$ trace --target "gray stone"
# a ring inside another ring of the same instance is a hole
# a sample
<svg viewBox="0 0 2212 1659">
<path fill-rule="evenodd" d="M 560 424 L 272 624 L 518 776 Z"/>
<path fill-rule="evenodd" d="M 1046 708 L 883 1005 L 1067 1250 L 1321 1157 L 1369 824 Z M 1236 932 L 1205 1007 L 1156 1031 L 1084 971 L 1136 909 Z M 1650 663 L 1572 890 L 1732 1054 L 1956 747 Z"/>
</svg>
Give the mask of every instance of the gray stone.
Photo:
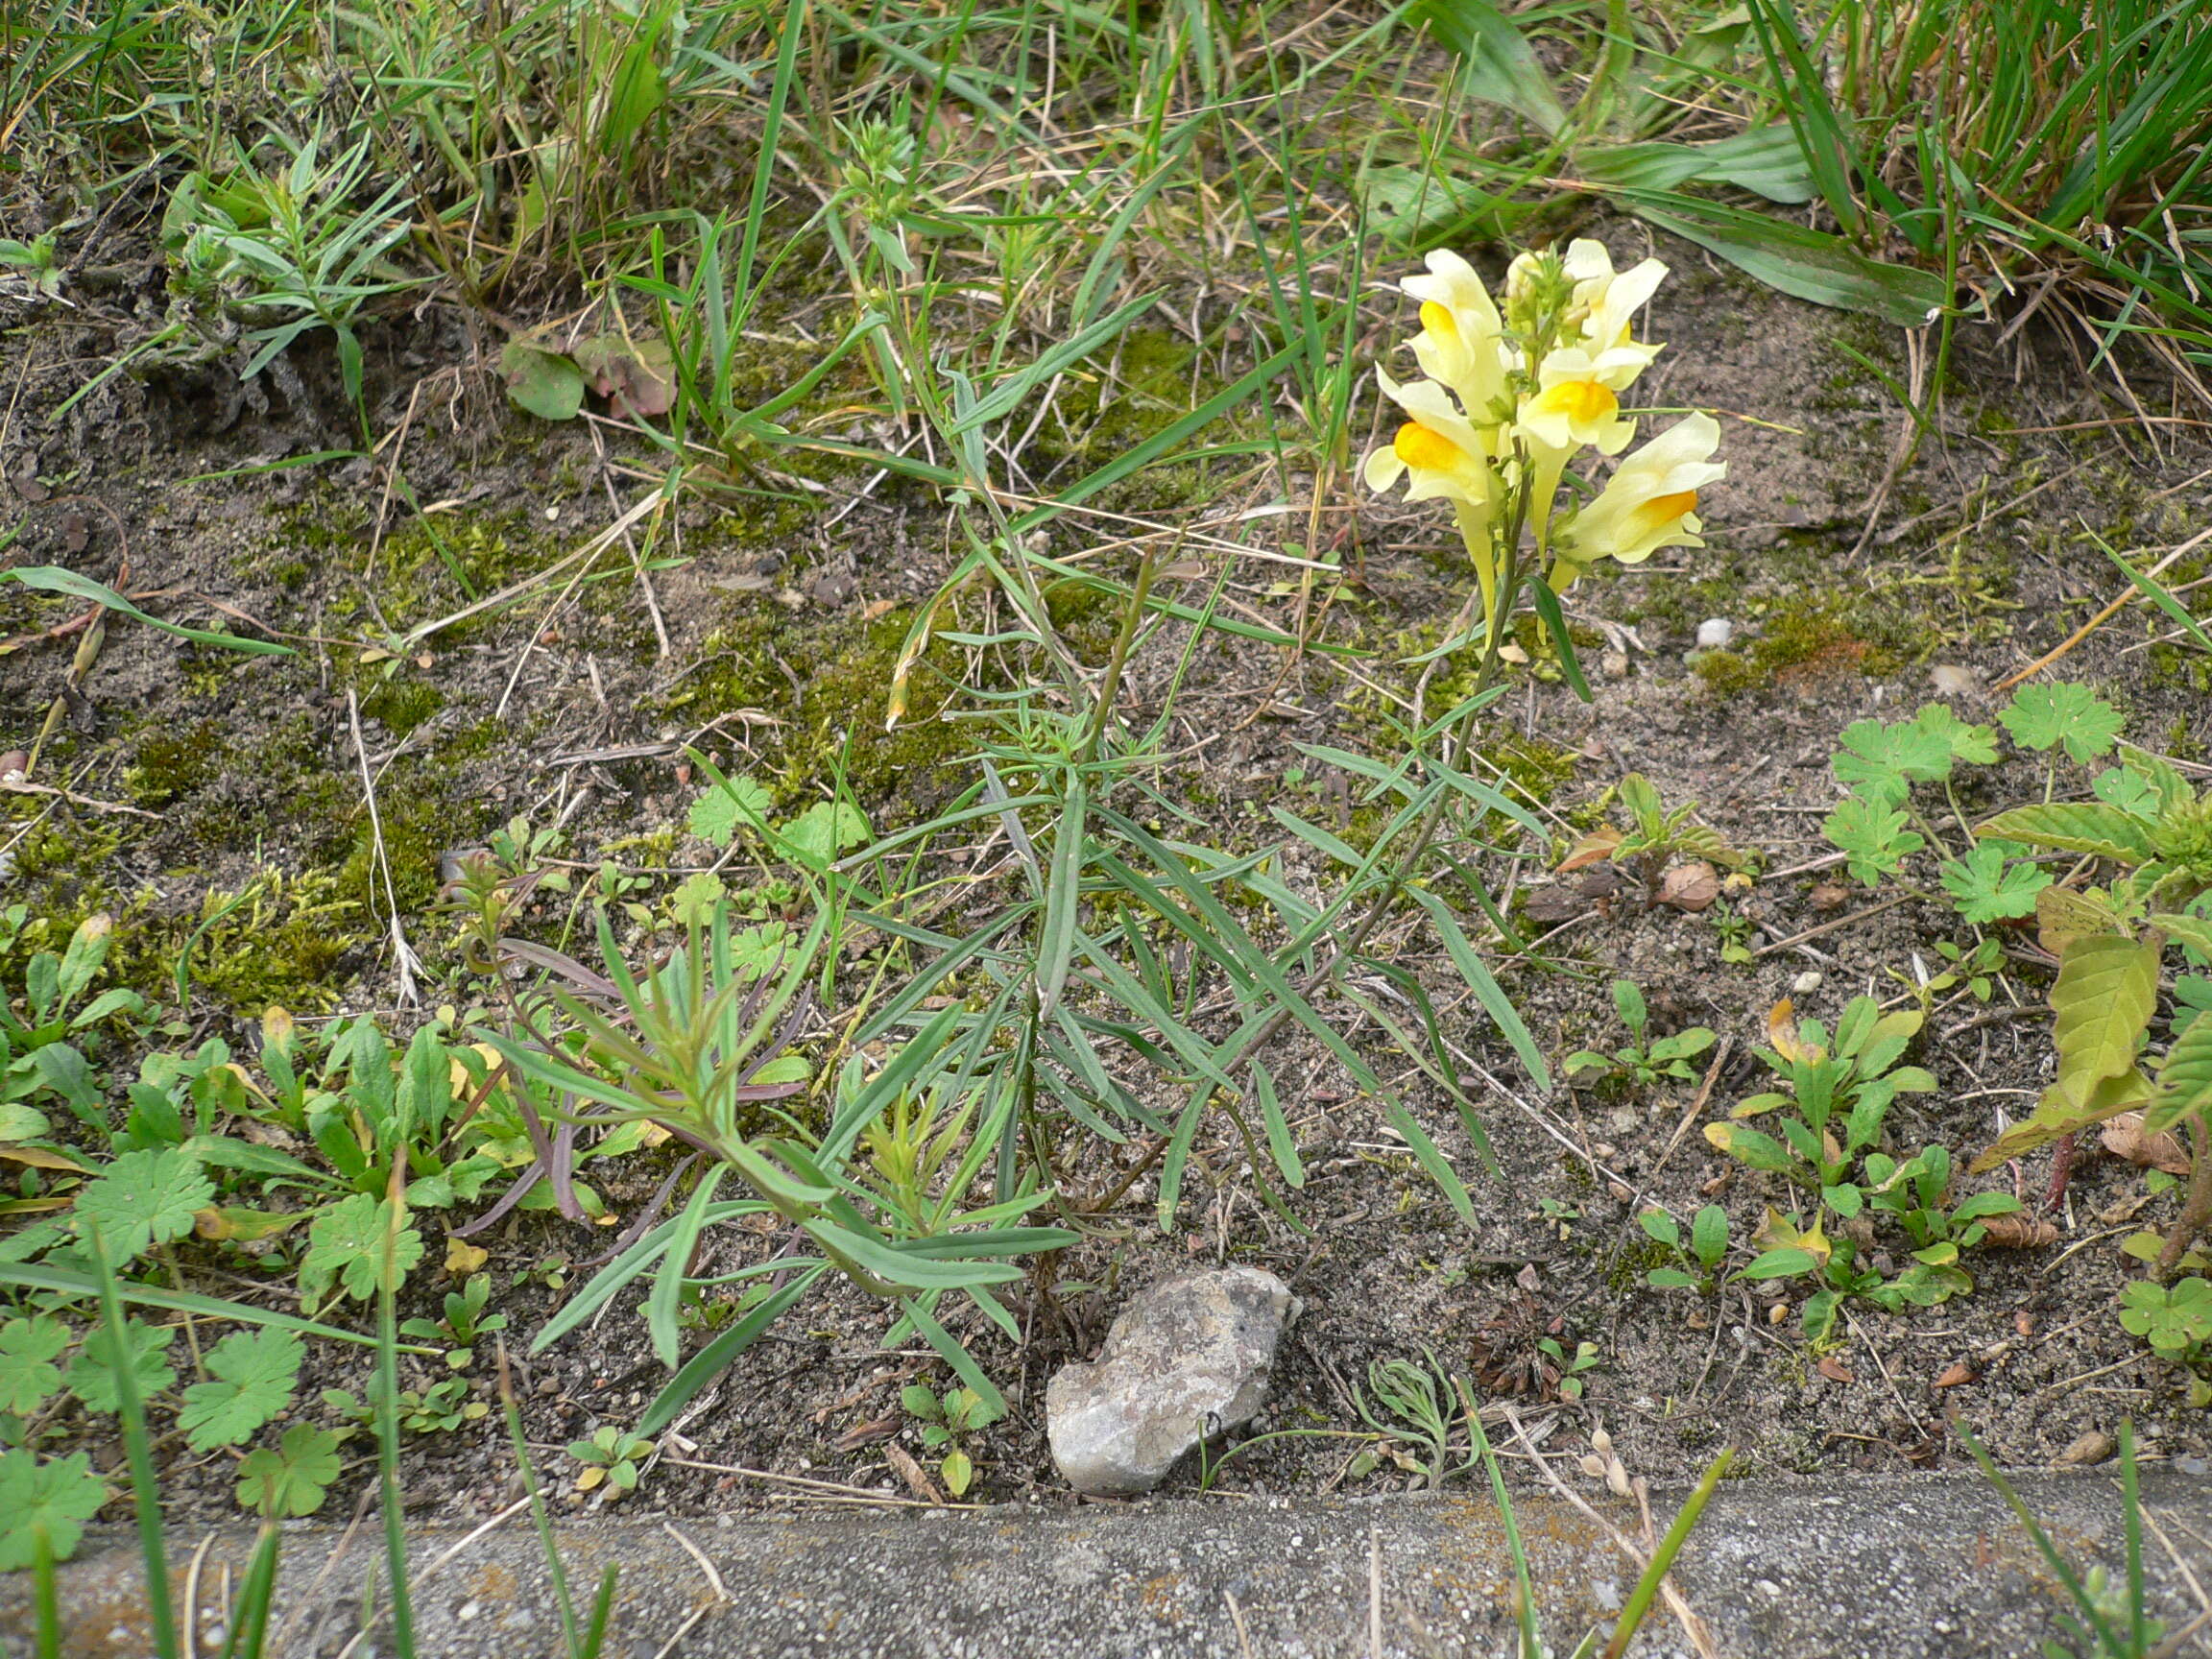
<svg viewBox="0 0 2212 1659">
<path fill-rule="evenodd" d="M 1175 1464 L 1200 1443 L 1248 1423 L 1263 1403 L 1267 1377 L 1280 1336 L 1297 1311 L 1296 1300 L 1282 1280 L 1262 1269 L 1238 1266 L 1169 1277 L 1141 1293 L 1115 1320 L 1096 1362 L 1069 1364 L 1050 1380 L 1046 1393 L 1048 1437 L 1055 1464 L 1075 1490 L 1092 1495 L 1131 1495 L 1155 1489 Z"/>
<path fill-rule="evenodd" d="M 1709 618 L 1699 623 L 1696 633 L 1696 648 L 1701 649 L 1724 649 L 1731 643 L 1735 631 L 1735 622 L 1726 618 Z"/>
</svg>

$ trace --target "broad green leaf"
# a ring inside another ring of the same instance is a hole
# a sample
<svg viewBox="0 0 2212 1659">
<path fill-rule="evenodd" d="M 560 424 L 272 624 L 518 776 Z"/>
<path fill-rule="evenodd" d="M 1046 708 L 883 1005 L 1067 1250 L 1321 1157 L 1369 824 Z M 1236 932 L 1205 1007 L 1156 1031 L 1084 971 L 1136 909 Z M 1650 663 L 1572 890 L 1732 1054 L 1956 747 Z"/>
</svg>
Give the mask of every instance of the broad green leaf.
<svg viewBox="0 0 2212 1659">
<path fill-rule="evenodd" d="M 328 1487 L 336 1480 L 342 1466 L 338 1452 L 342 1435 L 308 1424 L 295 1424 L 286 1430 L 276 1449 L 260 1448 L 247 1454 L 237 1468 L 236 1497 L 241 1506 L 271 1519 L 306 1516 L 321 1507 Z"/>
<path fill-rule="evenodd" d="M 30 1568 L 38 1556 L 38 1536 L 43 1533 L 51 1560 L 65 1560 L 74 1551 L 83 1534 L 83 1525 L 108 1501 L 108 1488 L 90 1470 L 88 1454 L 82 1452 L 41 1462 L 33 1451 L 20 1449 L 0 1453 L 0 1573 Z"/>
<path fill-rule="evenodd" d="M 1812 302 L 1870 314 L 1903 327 L 1922 327 L 1948 305 L 1950 298 L 1939 276 L 1863 256 L 1839 237 L 1755 213 L 1666 192 L 1623 188 L 1611 193 L 1639 217 L 1710 250 L 1770 287 Z"/>
<path fill-rule="evenodd" d="M 2201 1118 L 2212 1105 L 2212 1019 L 2200 1018 L 2192 1022 L 2173 1044 L 2159 1069 L 2156 1093 L 2145 1115 L 2144 1129 L 2153 1133 L 2170 1128 L 2185 1118 Z"/>
<path fill-rule="evenodd" d="M 1704 1137 L 1719 1150 L 1755 1168 L 1777 1173 L 1790 1173 L 1798 1167 L 1797 1162 L 1786 1148 L 1771 1137 L 1737 1122 L 1717 1122 L 1705 1126 Z"/>
<path fill-rule="evenodd" d="M 1693 1220 L 1692 1250 L 1696 1259 L 1708 1268 L 1717 1265 L 1722 1258 L 1727 1247 L 1728 1218 L 1725 1210 L 1718 1205 L 1708 1205 L 1701 1208 Z"/>
<path fill-rule="evenodd" d="M 154 1246 L 180 1238 L 192 1232 L 197 1212 L 213 1198 L 214 1187 L 197 1161 L 176 1148 L 128 1152 L 112 1162 L 78 1196 L 75 1208 L 80 1226 L 96 1227 L 110 1260 L 120 1264 L 143 1255 Z"/>
<path fill-rule="evenodd" d="M 178 1421 L 194 1449 L 204 1452 L 246 1440 L 291 1404 L 304 1352 L 299 1337 L 283 1330 L 232 1332 L 207 1355 L 206 1369 L 214 1380 L 187 1388 Z"/>
<path fill-rule="evenodd" d="M 2053 847 L 2110 859 L 2134 867 L 2156 856 L 2150 824 L 2114 805 L 2083 803 L 2035 804 L 2004 812 L 1977 827 L 1976 835 L 1995 835 L 2032 845 Z"/>
<path fill-rule="evenodd" d="M 1473 96 L 1519 113 L 1547 137 L 1556 136 L 1567 122 L 1566 110 L 1553 88 L 1551 77 L 1515 24 L 1486 0 L 1421 0 L 1407 13 L 1407 21 L 1430 28 L 1434 37 L 1460 60 L 1465 88 Z"/>
<path fill-rule="evenodd" d="M 52 1362 L 71 1340 L 68 1329 L 51 1315 L 12 1319 L 0 1328 L 0 1410 L 25 1417 L 36 1411 L 61 1385 L 61 1372 Z"/>
<path fill-rule="evenodd" d="M 1902 805 L 1914 781 L 1938 781 L 1949 777 L 1954 759 L 1952 733 L 1915 721 L 1886 723 L 1868 719 L 1852 723 L 1841 734 L 1841 748 L 1831 762 L 1837 780 L 1863 799 L 1888 807 Z"/>
<path fill-rule="evenodd" d="M 1968 1174 L 1981 1174 L 2078 1131 L 2144 1105 L 2152 1094 L 2151 1081 L 2133 1069 L 2122 1074 L 2098 1080 L 2085 1095 L 2078 1094 L 2061 1082 L 2046 1090 L 2031 1118 L 2010 1127 L 1968 1166 Z"/>
<path fill-rule="evenodd" d="M 2053 684 L 2029 684 L 2017 687 L 2008 706 L 1998 716 L 2018 744 L 2036 751 L 2046 751 L 2062 744 L 2069 757 L 2081 763 L 2110 752 L 2124 725 L 2124 717 L 2084 685 L 2064 682 Z"/>
<path fill-rule="evenodd" d="M 769 790 L 749 777 L 739 775 L 730 777 L 696 800 L 689 810 L 689 829 L 692 833 L 721 848 L 730 845 L 740 826 L 757 829 L 764 827 L 775 799 Z"/>
<path fill-rule="evenodd" d="M 123 1322 L 131 1361 L 131 1381 L 140 1401 L 169 1388 L 176 1382 L 176 1375 L 165 1356 L 176 1335 L 176 1330 L 150 1326 L 130 1317 Z M 108 1342 L 86 1340 L 71 1362 L 67 1372 L 68 1385 L 87 1409 L 111 1414 L 120 1409 L 121 1396 L 110 1360 L 111 1348 Z"/>
<path fill-rule="evenodd" d="M 1692 181 L 1735 185 L 1789 206 L 1810 202 L 1816 193 L 1795 136 L 1786 125 L 1772 124 L 1747 130 L 1721 140 L 1698 143 L 1657 141 L 1585 147 L 1577 151 L 1574 166 L 1580 177 L 1610 186 L 1666 190 Z"/>
<path fill-rule="evenodd" d="M 2146 918 L 2147 925 L 2164 933 L 2171 941 L 2187 946 L 2212 958 L 2212 922 L 2202 917 L 2173 913 L 2154 913 Z"/>
<path fill-rule="evenodd" d="M 2116 934 L 2091 934 L 2075 940 L 2066 950 L 2049 998 L 2056 1015 L 2053 1038 L 2058 1052 L 2058 1082 L 2077 1097 L 2084 1097 L 2098 1081 L 2130 1071 L 2138 1045 L 2155 1007 L 2159 972 L 2159 952 L 2154 946 Z"/>
<path fill-rule="evenodd" d="M 312 1310 L 335 1285 L 342 1294 L 364 1300 L 373 1295 L 386 1276 L 386 1205 L 372 1194 L 356 1193 L 318 1214 L 310 1227 L 309 1245 L 299 1269 L 304 1306 Z M 400 1280 L 420 1262 L 425 1250 L 420 1231 L 403 1226 L 397 1238 L 396 1265 Z"/>
<path fill-rule="evenodd" d="M 1785 1246 L 1765 1251 L 1734 1276 L 1741 1281 L 1754 1282 L 1799 1276 L 1818 1271 L 1819 1262 L 1812 1252 L 1796 1246 Z"/>
<path fill-rule="evenodd" d="M 544 421 L 558 422 L 574 419 L 581 410 L 585 389 L 583 373 L 571 358 L 518 339 L 510 341 L 502 349 L 498 364 L 509 397 L 522 410 Z"/>
<path fill-rule="evenodd" d="M 1937 872 L 1943 886 L 1952 895 L 1962 919 L 1976 926 L 2001 920 L 2024 918 L 2035 914 L 2036 895 L 2053 881 L 2051 876 L 2029 862 L 2010 863 L 2025 856 L 2027 848 L 1993 836 L 1980 842 L 1969 851 L 1964 860 L 1947 860 Z"/>
<path fill-rule="evenodd" d="M 1844 799 L 1822 824 L 1822 834 L 1846 854 L 1849 873 L 1867 887 L 1878 887 L 1885 876 L 1897 874 L 1906 858 L 1926 845 L 1922 836 L 1906 829 L 1907 813 L 1900 808 L 1891 808 L 1855 794 Z"/>
</svg>

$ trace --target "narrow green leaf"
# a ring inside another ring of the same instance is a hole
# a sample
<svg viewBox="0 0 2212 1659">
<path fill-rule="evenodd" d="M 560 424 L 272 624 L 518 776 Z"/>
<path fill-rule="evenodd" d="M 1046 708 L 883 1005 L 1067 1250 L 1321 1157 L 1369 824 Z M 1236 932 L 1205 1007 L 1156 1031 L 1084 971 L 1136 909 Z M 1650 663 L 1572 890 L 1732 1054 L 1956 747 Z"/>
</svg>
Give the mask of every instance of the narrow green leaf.
<svg viewBox="0 0 2212 1659">
<path fill-rule="evenodd" d="M 60 566 L 27 566 L 0 570 L 0 580 L 13 580 L 33 589 L 91 601 L 152 627 L 198 644 L 251 654 L 295 655 L 291 646 L 190 628 L 164 621 L 146 613 L 110 588 Z"/>
</svg>

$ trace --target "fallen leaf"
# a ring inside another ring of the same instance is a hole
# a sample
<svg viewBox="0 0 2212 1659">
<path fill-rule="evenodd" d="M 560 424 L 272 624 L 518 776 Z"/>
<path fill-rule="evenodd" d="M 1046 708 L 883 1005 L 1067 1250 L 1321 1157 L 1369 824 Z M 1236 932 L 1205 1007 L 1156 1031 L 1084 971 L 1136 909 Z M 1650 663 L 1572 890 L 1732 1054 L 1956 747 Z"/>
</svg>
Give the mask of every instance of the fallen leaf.
<svg viewBox="0 0 2212 1659">
<path fill-rule="evenodd" d="M 1841 1360 L 1832 1355 L 1818 1360 L 1816 1369 L 1821 1376 L 1833 1382 L 1848 1384 L 1855 1382 L 1855 1376 Z"/>
<path fill-rule="evenodd" d="M 1709 863 L 1698 861 L 1669 869 L 1662 879 L 1659 902 L 1687 913 L 1698 913 L 1711 906 L 1719 896 L 1719 880 L 1718 874 Z"/>
<path fill-rule="evenodd" d="M 52 493 L 37 476 L 38 458 L 35 452 L 27 451 L 20 454 L 8 475 L 16 494 L 26 502 L 35 503 L 45 501 Z"/>
<path fill-rule="evenodd" d="M 1527 891 L 1524 904 L 1525 913 L 1530 921 L 1551 925 L 1572 920 L 1589 908 L 1588 902 L 1567 884 L 1551 884 Z"/>
<path fill-rule="evenodd" d="M 2171 1132 L 2145 1133 L 2143 1112 L 2130 1110 L 2104 1123 L 2100 1137 L 2105 1149 L 2139 1166 L 2152 1167 L 2178 1176 L 2188 1176 L 2192 1164 L 2177 1136 Z"/>
<path fill-rule="evenodd" d="M 1984 1229 L 1984 1242 L 2004 1248 L 2041 1248 L 2055 1243 L 2059 1236 L 2056 1223 L 2021 1212 L 1984 1217 L 1982 1223 Z"/>
<path fill-rule="evenodd" d="M 465 1239 L 449 1236 L 445 1266 L 448 1273 L 464 1278 L 482 1269 L 489 1261 L 489 1250 L 472 1245 Z"/>
<path fill-rule="evenodd" d="M 1556 868 L 1556 873 L 1564 874 L 1603 862 L 1610 858 L 1625 838 L 1621 830 L 1608 825 L 1599 827 L 1579 838 L 1570 850 L 1566 857 Z"/>
<path fill-rule="evenodd" d="M 1809 901 L 1813 909 L 1821 913 L 1830 913 L 1841 909 L 1850 900 L 1850 890 L 1839 884 L 1824 881 L 1813 889 L 1809 897 Z"/>
<path fill-rule="evenodd" d="M 1976 1381 L 1977 1373 L 1967 1361 L 1958 1361 L 1950 1365 L 1935 1380 L 1933 1386 L 1939 1389 L 1966 1385 Z"/>
<path fill-rule="evenodd" d="M 898 1430 L 901 1420 L 898 1415 L 887 1415 L 857 1424 L 839 1436 L 834 1444 L 839 1453 L 849 1453 L 862 1446 L 880 1441 L 887 1441 Z"/>
<path fill-rule="evenodd" d="M 884 1445 L 886 1460 L 918 1499 L 935 1504 L 944 1504 L 949 1501 L 911 1455 L 892 1440 Z"/>
<path fill-rule="evenodd" d="M 74 555 L 84 551 L 88 542 L 89 531 L 85 516 L 81 512 L 73 510 L 63 516 L 60 525 L 60 539 L 65 552 Z"/>
<path fill-rule="evenodd" d="M 2113 1455 L 2117 1448 L 2113 1436 L 2100 1430 L 2092 1430 L 2080 1435 L 2064 1449 L 2055 1460 L 2058 1466 L 2080 1467 L 2102 1463 Z"/>
</svg>

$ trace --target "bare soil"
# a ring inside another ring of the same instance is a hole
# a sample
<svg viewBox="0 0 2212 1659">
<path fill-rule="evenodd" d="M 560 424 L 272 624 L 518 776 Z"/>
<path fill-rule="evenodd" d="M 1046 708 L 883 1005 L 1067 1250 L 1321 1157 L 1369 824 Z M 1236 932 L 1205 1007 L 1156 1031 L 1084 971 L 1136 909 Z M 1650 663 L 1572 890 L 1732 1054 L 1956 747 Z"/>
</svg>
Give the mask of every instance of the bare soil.
<svg viewBox="0 0 2212 1659">
<path fill-rule="evenodd" d="M 1960 1466 L 1959 1417 L 2012 1464 L 2049 1463 L 2080 1435 L 2133 1417 L 2152 1457 L 2212 1455 L 2212 1427 L 2116 1318 L 2124 1234 L 2172 1215 L 2128 1164 L 2084 1153 L 2042 1249 L 1976 1252 L 1972 1294 L 1904 1317 L 1854 1306 L 1847 1343 L 1816 1363 L 1780 1289 L 1649 1290 L 1639 1209 L 1724 1204 L 1741 1241 L 1785 1191 L 1712 1152 L 1697 1130 L 1763 1083 L 1751 1052 L 1779 998 L 1830 1021 L 1859 992 L 1896 1000 L 1960 927 L 1946 908 L 1848 886 L 1817 833 L 1841 730 L 1930 700 L 1935 668 L 1961 671 L 1960 716 L 1991 718 L 1985 687 L 2060 640 L 2120 587 L 2086 530 L 2155 553 L 2184 540 L 2208 508 L 2206 446 L 2186 422 L 2133 423 L 2108 371 L 2032 325 L 2003 345 L 1969 331 L 1939 421 L 1864 534 L 1907 416 L 1834 342 L 1904 368 L 1897 336 L 1757 290 L 1691 247 L 1667 242 L 1649 401 L 1722 412 L 1730 477 L 1701 503 L 1710 544 L 1574 590 L 1596 702 L 1538 671 L 1507 703 L 1491 750 L 1569 840 L 1624 771 L 1641 771 L 1767 871 L 1738 902 L 1754 960 L 1726 964 L 1714 919 L 1577 891 L 1530 860 L 1480 864 L 1542 946 L 1498 972 L 1553 1055 L 1621 1043 L 1605 987 L 1617 974 L 1645 986 L 1661 1030 L 1704 1023 L 1727 1044 L 1714 1076 L 1653 1090 L 1535 1090 L 1464 993 L 1449 1015 L 1499 1167 L 1489 1174 L 1449 1104 L 1411 1087 L 1408 1103 L 1470 1182 L 1479 1224 L 1466 1229 L 1332 1059 L 1286 1038 L 1277 1052 L 1310 1179 L 1287 1199 L 1303 1234 L 1262 1205 L 1235 1133 L 1203 1136 L 1175 1229 L 1156 1229 L 1149 1183 L 1018 1300 L 1028 1340 L 964 1331 L 1016 1409 L 974 1444 L 980 1499 L 1067 1502 L 1044 1444 L 1044 1381 L 1094 1347 L 1132 1288 L 1196 1262 L 1249 1262 L 1281 1273 L 1305 1303 L 1261 1429 L 1351 1429 L 1369 1362 L 1428 1352 L 1556 1415 L 1559 1448 L 1601 1423 L 1634 1474 L 1679 1478 L 1734 1441 L 1749 1474 L 1817 1476 Z M 886 648 L 950 565 L 942 509 L 923 492 L 833 472 L 808 490 L 765 473 L 735 503 L 689 502 L 649 580 L 666 645 L 619 546 L 579 586 L 573 565 L 515 603 L 373 661 L 361 651 L 554 565 L 637 496 L 641 449 L 613 429 L 549 428 L 501 405 L 479 334 L 437 303 L 369 331 L 379 459 L 270 469 L 353 441 L 327 351 L 312 345 L 241 387 L 236 354 L 106 382 L 57 421 L 55 412 L 159 311 L 161 267 L 123 213 L 93 263 L 138 272 L 73 309 L 0 298 L 1 445 L 17 565 L 66 564 L 178 621 L 274 630 L 301 642 L 292 659 L 232 657 L 116 618 L 82 685 L 66 690 L 82 605 L 0 586 L 0 748 L 28 747 L 61 699 L 36 778 L 73 796 L 2 796 L 12 846 L 0 897 L 65 919 L 108 907 L 124 923 L 118 971 L 156 991 L 206 899 L 274 868 L 353 908 L 323 923 L 276 906 L 265 930 L 204 943 L 182 1040 L 249 1046 L 267 999 L 310 1018 L 377 1008 L 405 1023 L 470 993 L 434 900 L 437 853 L 476 844 L 509 816 L 564 823 L 568 858 L 680 873 L 714 856 L 685 833 L 685 741 L 805 798 L 843 733 L 878 830 L 913 820 L 961 786 L 970 731 L 885 740 L 877 706 Z M 1325 637 L 1378 653 L 1353 668 L 1216 639 L 1178 704 L 1170 781 L 1233 844 L 1259 845 L 1272 803 L 1348 827 L 1358 791 L 1294 744 L 1373 750 L 1387 734 L 1368 681 L 1406 687 L 1401 644 L 1444 626 L 1465 594 L 1441 518 L 1360 494 Z M 883 1352 L 884 1309 L 842 1287 L 804 1303 L 672 1434 L 632 1506 L 697 1514 L 821 1494 L 813 1480 L 905 1500 L 883 1441 L 921 1453 L 898 1391 L 945 1369 L 926 1348 Z M 1898 1101 L 1891 1139 L 1971 1157 L 2048 1082 L 2047 977 L 2021 956 L 1989 1005 L 1943 999 L 1915 1054 L 1942 1088 Z M 516 1368 L 531 1437 L 556 1476 L 570 1437 L 634 1417 L 663 1380 L 627 1306 Z M 2061 665 L 2127 710 L 2129 735 L 2205 775 L 2203 673 L 2138 605 L 2085 640 Z M 493 1512 L 512 1498 L 512 1459 L 493 1416 L 410 1442 L 409 1502 L 448 1519 Z M 605 1236 L 528 1215 L 484 1237 L 513 1337 L 527 1339 L 559 1299 L 532 1269 L 596 1254 Z M 1273 1439 L 1220 1471 L 1227 1490 L 1313 1494 L 1345 1479 L 1350 1440 Z M 427 964 L 417 1005 L 401 1006 L 363 775 L 372 777 L 404 930 Z M 176 1512 L 228 1510 L 228 1457 L 196 1459 L 165 1441 Z M 1975 777 L 1962 804 L 1977 814 L 2039 795 L 2040 768 L 2017 761 Z M 1717 687 L 1684 661 L 1704 618 L 1733 620 L 1740 661 Z M 1581 1400 L 1561 1402 L 1535 1344 L 1598 1344 Z M 184 1258 L 208 1290 L 283 1298 L 212 1249 Z M 1127 688 L 1140 723 L 1166 690 L 1181 640 L 1165 639 Z M 1281 624 L 1295 607 L 1261 565 L 1236 577 L 1238 602 Z M 303 1413 L 325 1383 L 363 1388 L 359 1356 L 318 1354 Z M 780 1239 L 741 1230 L 710 1241 L 715 1266 L 762 1259 Z M 643 1157 L 608 1185 L 624 1214 L 653 1190 L 662 1167 Z M 1070 1143 L 1063 1154 L 1097 1187 L 1125 1149 Z M 2047 1153 L 1986 1179 L 2040 1202 Z M 1406 328 L 1395 300 L 1379 296 L 1366 349 L 1378 354 Z M 437 1240 L 410 1293 L 427 1312 L 444 1288 Z M 1302 534 L 1304 512 L 1247 528 L 1255 546 Z M 1635 227 L 1602 227 L 1623 263 L 1645 251 Z M 1214 330 L 1228 302 L 1190 296 L 1197 327 Z M 1216 507 L 1260 504 L 1278 487 L 1258 478 Z M 118 1094 L 137 1057 L 108 1052 Z M 1451 967 L 1413 963 L 1443 993 Z"/>
</svg>

